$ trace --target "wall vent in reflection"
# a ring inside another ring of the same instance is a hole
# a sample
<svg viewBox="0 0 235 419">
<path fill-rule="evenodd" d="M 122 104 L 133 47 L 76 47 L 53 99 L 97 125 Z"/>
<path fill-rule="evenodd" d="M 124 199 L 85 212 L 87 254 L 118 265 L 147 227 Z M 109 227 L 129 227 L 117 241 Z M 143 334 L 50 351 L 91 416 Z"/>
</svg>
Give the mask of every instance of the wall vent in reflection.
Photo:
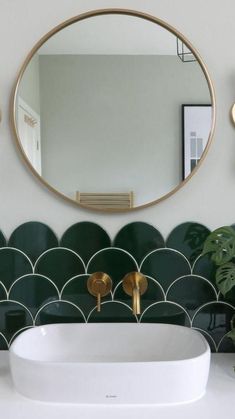
<svg viewBox="0 0 235 419">
<path fill-rule="evenodd" d="M 76 191 L 76 201 L 83 205 L 95 208 L 104 209 L 127 209 L 133 207 L 133 193 L 132 191 L 125 193 L 88 193 Z"/>
</svg>

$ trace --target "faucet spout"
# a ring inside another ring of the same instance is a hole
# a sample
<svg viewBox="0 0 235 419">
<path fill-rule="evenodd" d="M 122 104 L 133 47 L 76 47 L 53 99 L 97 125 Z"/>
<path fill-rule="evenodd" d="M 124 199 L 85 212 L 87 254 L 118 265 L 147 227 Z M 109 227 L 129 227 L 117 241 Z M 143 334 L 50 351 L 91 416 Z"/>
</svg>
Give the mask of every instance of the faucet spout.
<svg viewBox="0 0 235 419">
<path fill-rule="evenodd" d="M 140 291 L 138 286 L 137 286 L 133 288 L 132 300 L 133 314 L 135 315 L 139 315 L 141 313 L 140 302 Z"/>
<path fill-rule="evenodd" d="M 144 275 L 139 272 L 130 272 L 124 277 L 123 282 L 123 288 L 126 293 L 127 294 L 131 296 L 132 296 L 132 306 L 133 314 L 136 315 L 140 315 L 141 313 L 141 295 L 145 293 L 147 289 L 148 284 L 147 279 Z"/>
</svg>

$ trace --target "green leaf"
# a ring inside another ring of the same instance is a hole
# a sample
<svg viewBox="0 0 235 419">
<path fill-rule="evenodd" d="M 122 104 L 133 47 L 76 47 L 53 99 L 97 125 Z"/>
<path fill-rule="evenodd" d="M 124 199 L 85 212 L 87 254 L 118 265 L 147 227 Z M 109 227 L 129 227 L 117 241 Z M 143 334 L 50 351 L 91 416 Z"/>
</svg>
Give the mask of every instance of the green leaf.
<svg viewBox="0 0 235 419">
<path fill-rule="evenodd" d="M 223 295 L 224 297 L 235 285 L 235 264 L 231 262 L 229 262 L 219 267 L 216 272 L 216 283 L 220 291 Z"/>
<path fill-rule="evenodd" d="M 217 265 L 221 265 L 230 261 L 235 255 L 235 232 L 233 228 L 228 226 L 224 226 L 217 229 L 210 233 L 205 241 L 203 250 L 202 254 L 211 253 L 211 258 L 215 263 Z"/>
</svg>

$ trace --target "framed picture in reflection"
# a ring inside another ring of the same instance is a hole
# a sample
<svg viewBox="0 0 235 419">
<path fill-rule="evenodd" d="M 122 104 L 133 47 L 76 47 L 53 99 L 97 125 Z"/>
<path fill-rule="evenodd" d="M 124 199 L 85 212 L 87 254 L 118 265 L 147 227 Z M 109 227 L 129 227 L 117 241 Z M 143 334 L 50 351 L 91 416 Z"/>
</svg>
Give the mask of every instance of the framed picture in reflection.
<svg viewBox="0 0 235 419">
<path fill-rule="evenodd" d="M 210 104 L 182 104 L 182 147 L 183 153 L 182 176 L 184 180 L 192 171 L 196 166 L 200 160 L 204 150 L 207 144 L 210 133 L 211 125 L 212 112 L 212 108 Z"/>
</svg>

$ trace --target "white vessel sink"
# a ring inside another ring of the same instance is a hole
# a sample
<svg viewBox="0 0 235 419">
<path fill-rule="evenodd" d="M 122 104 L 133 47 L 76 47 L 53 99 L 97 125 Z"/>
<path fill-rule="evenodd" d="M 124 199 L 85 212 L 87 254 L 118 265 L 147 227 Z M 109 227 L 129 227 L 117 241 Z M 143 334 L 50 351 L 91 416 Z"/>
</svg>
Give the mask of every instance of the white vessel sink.
<svg viewBox="0 0 235 419">
<path fill-rule="evenodd" d="M 199 332 L 186 327 L 164 324 L 107 323 L 89 324 L 74 324 L 57 324 L 35 327 L 24 332 L 17 337 L 10 348 L 10 364 L 12 376 L 16 389 L 25 396 L 36 400 L 65 403 L 130 404 L 150 404 L 165 405 L 195 401 L 204 395 L 208 376 L 210 360 L 210 351 L 208 343 Z"/>
</svg>

